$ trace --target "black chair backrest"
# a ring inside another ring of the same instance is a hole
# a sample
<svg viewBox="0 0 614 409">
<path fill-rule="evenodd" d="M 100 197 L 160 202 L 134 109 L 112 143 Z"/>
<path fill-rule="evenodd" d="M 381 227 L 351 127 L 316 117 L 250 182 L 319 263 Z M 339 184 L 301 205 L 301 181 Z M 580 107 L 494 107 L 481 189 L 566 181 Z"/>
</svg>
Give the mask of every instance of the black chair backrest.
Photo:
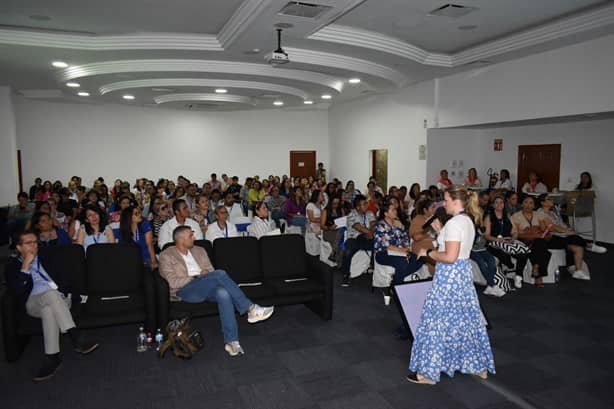
<svg viewBox="0 0 614 409">
<path fill-rule="evenodd" d="M 86 273 L 85 254 L 82 246 L 77 244 L 73 244 L 62 246 L 48 246 L 39 248 L 39 256 L 47 271 L 59 287 L 59 290 L 65 293 L 71 293 L 75 295 L 86 294 L 87 284 Z"/>
<path fill-rule="evenodd" d="M 139 246 L 135 244 L 127 243 L 123 244 L 96 244 L 88 246 L 86 258 L 87 270 L 88 290 L 90 294 L 113 294 L 139 290 L 143 284 L 144 267 Z"/>
<path fill-rule="evenodd" d="M 304 238 L 300 235 L 296 234 L 284 234 L 286 235 L 268 236 L 261 237 L 259 241 L 261 253 L 262 269 L 265 279 L 280 278 L 303 277 L 307 274 L 307 264 Z"/>
<path fill-rule="evenodd" d="M 216 266 L 214 259 L 214 255 L 213 246 L 211 242 L 203 239 L 204 240 L 195 240 L 194 244 L 205 249 L 210 260 L 213 265 Z"/>
<path fill-rule="evenodd" d="M 260 257 L 258 241 L 255 237 L 235 237 L 233 238 L 220 238 L 215 240 L 213 250 L 216 263 L 216 268 L 226 271 L 231 278 L 237 282 L 241 283 L 250 282 L 260 282 L 263 278 L 260 266 Z"/>
</svg>

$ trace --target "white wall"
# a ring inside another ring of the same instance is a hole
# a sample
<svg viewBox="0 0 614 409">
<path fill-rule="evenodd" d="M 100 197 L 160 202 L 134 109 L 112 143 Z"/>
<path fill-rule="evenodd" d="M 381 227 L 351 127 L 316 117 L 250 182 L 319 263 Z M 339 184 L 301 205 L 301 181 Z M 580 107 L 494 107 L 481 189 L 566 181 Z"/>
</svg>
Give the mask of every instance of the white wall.
<svg viewBox="0 0 614 409">
<path fill-rule="evenodd" d="M 582 171 L 589 171 L 592 175 L 598 196 L 596 212 L 598 223 L 598 240 L 614 243 L 614 214 L 611 210 L 614 206 L 614 186 L 611 182 L 614 178 L 614 169 L 611 164 L 614 151 L 614 119 L 599 120 L 481 129 L 445 129 L 429 130 L 428 137 L 429 152 L 428 161 L 428 177 L 430 182 L 437 179 L 440 168 L 446 167 L 450 171 L 449 161 L 453 159 L 465 159 L 465 168 L 476 167 L 483 182 L 487 183 L 486 169 L 492 168 L 498 172 L 502 168 L 510 169 L 512 182 L 516 184 L 518 145 L 547 144 L 561 144 L 561 163 L 559 187 L 562 190 L 572 190 L 579 181 L 579 176 Z M 503 151 L 495 152 L 493 148 L 495 138 L 503 138 Z"/>
<path fill-rule="evenodd" d="M 614 34 L 601 38 L 535 55 L 442 78 L 439 82 L 439 93 L 438 118 L 440 127 L 448 127 L 554 117 L 599 112 L 614 111 Z"/>
<path fill-rule="evenodd" d="M 343 104 L 334 104 L 329 113 L 331 156 L 331 175 L 345 181 L 352 178 L 360 190 L 364 190 L 371 172 L 369 151 L 375 149 L 388 149 L 388 185 L 409 185 L 414 182 L 424 184 L 425 179 L 426 161 L 418 159 L 418 146 L 426 143 L 426 130 L 424 126 L 424 119 L 431 125 L 433 120 L 433 82 L 429 81 L 407 89 L 393 95 L 373 96 Z"/>
<path fill-rule="evenodd" d="M 2 175 L 0 186 L 0 206 L 4 206 L 8 204 L 13 204 L 17 203 L 18 183 L 17 157 L 16 155 L 16 131 L 15 118 L 11 95 L 11 90 L 7 87 L 0 87 L 0 175 Z"/>
<path fill-rule="evenodd" d="M 328 115 L 326 111 L 293 111 L 277 110 L 211 113 L 106 105 L 61 104 L 16 98 L 15 103 L 17 123 L 17 143 L 22 152 L 24 184 L 29 185 L 35 178 L 68 180 L 72 175 L 80 175 L 89 186 L 97 176 L 103 176 L 109 184 L 116 178 L 134 180 L 140 176 L 155 179 L 160 177 L 173 178 L 181 174 L 199 183 L 209 179 L 209 174 L 214 172 L 243 177 L 254 175 L 285 174 L 289 173 L 289 150 L 317 150 L 317 160 L 329 165 Z"/>
</svg>

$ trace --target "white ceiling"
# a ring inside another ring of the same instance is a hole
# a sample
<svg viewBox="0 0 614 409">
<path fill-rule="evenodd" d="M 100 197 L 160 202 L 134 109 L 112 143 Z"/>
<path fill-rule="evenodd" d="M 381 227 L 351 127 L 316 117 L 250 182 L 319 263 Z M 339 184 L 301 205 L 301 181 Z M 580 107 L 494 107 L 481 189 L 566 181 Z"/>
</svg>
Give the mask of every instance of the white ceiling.
<svg viewBox="0 0 614 409">
<path fill-rule="evenodd" d="M 328 108 L 329 102 L 319 98 L 324 93 L 332 95 L 332 102 L 352 99 L 368 93 L 386 92 L 413 83 L 473 68 L 476 61 L 498 62 L 580 41 L 614 32 L 614 3 L 595 0 L 460 0 L 455 4 L 477 7 L 477 11 L 457 19 L 425 16 L 429 11 L 446 3 L 430 0 L 308 0 L 332 7 L 317 20 L 277 15 L 288 0 L 107 0 L 103 2 L 90 0 L 5 0 L 0 3 L 0 83 L 32 97 L 64 102 L 113 103 L 181 109 L 203 109 L 220 110 L 276 108 L 271 102 L 281 100 L 286 108 Z M 271 68 L 263 56 L 277 46 L 273 24 L 282 22 L 294 25 L 284 31 L 283 44 L 292 62 L 278 68 Z M 213 90 L 223 85 L 228 90 L 227 97 L 218 99 Z M 52 68 L 51 61 L 66 61 L 71 66 L 66 69 Z M 66 81 L 75 81 L 81 84 L 79 89 L 67 88 Z M 460 25 L 477 25 L 476 29 L 467 31 L 458 30 Z M 128 93 L 137 97 L 132 101 L 124 101 L 121 96 Z M 359 76 L 361 84 L 349 84 L 347 79 Z M 76 96 L 79 90 L 90 92 L 89 98 Z M 305 99 L 315 101 L 314 105 L 304 106 Z"/>
</svg>

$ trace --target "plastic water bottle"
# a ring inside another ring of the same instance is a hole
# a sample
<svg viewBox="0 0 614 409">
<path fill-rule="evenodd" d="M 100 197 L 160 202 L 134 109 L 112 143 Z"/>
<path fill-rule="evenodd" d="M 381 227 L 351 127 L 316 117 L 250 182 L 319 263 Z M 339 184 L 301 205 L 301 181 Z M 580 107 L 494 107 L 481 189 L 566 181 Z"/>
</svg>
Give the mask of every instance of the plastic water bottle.
<svg viewBox="0 0 614 409">
<path fill-rule="evenodd" d="M 142 325 L 139 328 L 139 333 L 137 337 L 137 346 L 136 348 L 137 352 L 145 352 L 147 349 L 146 340 L 147 336 Z"/>
<path fill-rule="evenodd" d="M 158 351 L 162 345 L 163 341 L 164 341 L 164 337 L 161 331 L 162 330 L 158 328 L 155 335 L 155 340 L 156 350 Z"/>
<path fill-rule="evenodd" d="M 152 349 L 154 346 L 154 340 L 153 336 L 151 332 L 148 332 L 146 335 L 146 339 L 145 343 L 146 347 L 146 350 Z"/>
<path fill-rule="evenodd" d="M 555 282 L 557 282 L 558 283 L 560 279 L 560 270 L 557 268 L 555 271 Z"/>
</svg>

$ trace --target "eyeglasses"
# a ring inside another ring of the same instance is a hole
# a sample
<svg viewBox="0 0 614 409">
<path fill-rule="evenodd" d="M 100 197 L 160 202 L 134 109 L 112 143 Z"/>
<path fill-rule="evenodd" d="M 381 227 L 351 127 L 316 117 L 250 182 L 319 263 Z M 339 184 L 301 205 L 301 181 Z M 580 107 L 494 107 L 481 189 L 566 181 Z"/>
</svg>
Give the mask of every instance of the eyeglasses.
<svg viewBox="0 0 614 409">
<path fill-rule="evenodd" d="M 37 241 L 36 240 L 33 240 L 29 241 L 25 241 L 20 243 L 20 245 L 30 245 L 37 244 Z"/>
<path fill-rule="evenodd" d="M 168 206 L 163 206 L 159 209 L 162 210 L 167 210 L 168 208 Z"/>
</svg>

